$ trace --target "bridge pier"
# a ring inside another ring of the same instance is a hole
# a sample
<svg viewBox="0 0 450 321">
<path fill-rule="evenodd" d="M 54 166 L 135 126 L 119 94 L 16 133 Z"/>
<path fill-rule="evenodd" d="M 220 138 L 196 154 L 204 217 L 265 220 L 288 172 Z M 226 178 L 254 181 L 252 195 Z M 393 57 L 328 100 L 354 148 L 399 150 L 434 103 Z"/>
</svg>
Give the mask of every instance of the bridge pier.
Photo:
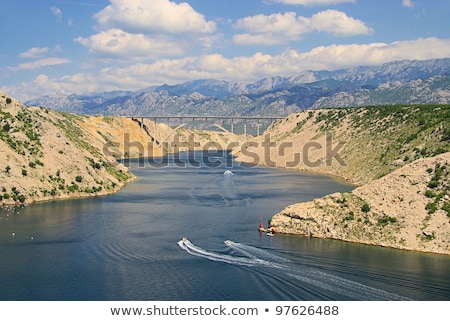
<svg viewBox="0 0 450 321">
<path fill-rule="evenodd" d="M 247 119 L 244 119 L 244 139 L 246 137 L 247 133 Z"/>
</svg>

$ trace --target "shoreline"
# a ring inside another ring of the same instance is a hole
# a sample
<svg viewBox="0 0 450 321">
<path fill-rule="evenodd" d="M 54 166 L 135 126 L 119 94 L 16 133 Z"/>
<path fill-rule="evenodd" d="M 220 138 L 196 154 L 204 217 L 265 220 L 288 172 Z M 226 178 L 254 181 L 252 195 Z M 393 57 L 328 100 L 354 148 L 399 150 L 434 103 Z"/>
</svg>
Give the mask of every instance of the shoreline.
<svg viewBox="0 0 450 321">
<path fill-rule="evenodd" d="M 68 195 L 55 196 L 45 197 L 41 197 L 30 199 L 32 200 L 28 199 L 22 203 L 17 201 L 9 203 L 2 202 L 0 205 L 0 208 L 12 206 L 13 207 L 27 206 L 35 204 L 56 201 L 73 200 L 99 197 L 108 196 L 116 193 L 120 191 L 125 185 L 125 184 L 119 188 L 113 191 L 107 192 L 103 192 L 89 193 L 73 195 L 74 196 Z M 126 184 L 133 182 L 135 180 L 128 181 Z"/>
<path fill-rule="evenodd" d="M 313 232 L 302 232 L 298 229 L 292 228 L 288 230 L 279 227 L 281 226 L 273 223 L 275 218 L 279 216 L 288 209 L 296 205 L 305 206 L 313 203 L 319 200 L 326 199 L 336 194 L 343 195 L 343 193 L 338 192 L 326 195 L 321 198 L 299 203 L 287 204 L 285 209 L 279 213 L 275 213 L 270 220 L 268 229 L 275 228 L 279 234 L 335 240 L 358 244 L 368 245 L 420 253 L 425 253 L 443 255 L 450 255 L 449 251 L 423 248 L 414 248 L 398 244 L 388 244 L 384 242 L 369 241 L 362 239 L 357 240 L 347 238 L 344 236 L 329 236 L 319 235 Z M 71 195 L 67 194 L 56 197 L 51 196 L 36 198 L 24 203 L 17 202 L 13 203 L 2 203 L 1 208 L 10 206 L 15 207 L 26 206 L 38 203 L 46 202 L 70 200 L 74 200 L 95 197 L 107 196 L 119 192 L 125 185 L 134 181 L 139 178 L 132 171 L 128 171 L 132 174 L 132 178 L 114 189 L 115 190 L 96 192 L 95 194 L 79 193 Z M 316 170 L 315 171 L 295 168 L 290 168 L 252 163 L 252 165 L 299 173 L 303 173 L 309 175 L 314 175 L 325 176 L 342 183 L 353 187 L 348 193 L 352 193 L 357 189 L 361 189 L 371 185 L 368 183 L 360 185 L 351 184 L 343 177 L 321 172 Z M 220 150 L 224 154 L 233 157 L 233 162 L 250 164 L 247 162 L 242 162 L 229 150 Z M 174 155 L 176 153 L 170 153 L 164 156 Z M 128 160 L 138 159 L 135 157 L 131 157 Z M 294 216 L 302 215 L 301 214 L 291 214 Z M 311 219 L 307 217 L 301 219 Z"/>
<path fill-rule="evenodd" d="M 272 217 L 269 227 L 273 227 L 281 234 L 296 235 L 316 238 L 329 239 L 416 252 L 444 255 L 450 256 L 449 224 L 450 226 L 449 214 L 445 212 L 442 204 L 438 205 L 436 213 L 430 214 L 427 209 L 430 203 L 430 198 L 426 196 L 426 191 L 430 191 L 429 183 L 433 176 L 430 169 L 441 164 L 446 168 L 450 162 L 450 152 L 432 157 L 420 159 L 380 178 L 354 188 L 351 192 L 343 193 L 334 193 L 309 201 L 290 204 Z M 442 196 L 444 202 L 448 202 L 449 196 Z M 366 210 L 362 209 L 364 204 L 370 204 Z"/>
</svg>

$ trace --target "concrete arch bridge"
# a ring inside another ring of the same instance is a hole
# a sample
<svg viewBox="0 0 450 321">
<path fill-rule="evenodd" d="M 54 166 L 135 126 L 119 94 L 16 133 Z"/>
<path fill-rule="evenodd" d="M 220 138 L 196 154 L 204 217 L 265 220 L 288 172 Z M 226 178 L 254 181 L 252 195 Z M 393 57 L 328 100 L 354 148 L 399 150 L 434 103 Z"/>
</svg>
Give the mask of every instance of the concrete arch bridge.
<svg viewBox="0 0 450 321">
<path fill-rule="evenodd" d="M 149 136 L 156 137 L 157 133 L 157 123 L 164 123 L 175 131 L 183 127 L 188 127 L 196 129 L 205 129 L 212 126 L 225 132 L 228 132 L 245 135 L 249 134 L 258 136 L 275 121 L 280 119 L 284 119 L 287 117 L 271 116 L 204 116 L 200 115 L 194 116 L 191 115 L 187 116 L 127 116 L 140 124 L 141 128 L 146 131 Z M 144 118 L 153 121 L 153 129 L 145 125 Z"/>
</svg>

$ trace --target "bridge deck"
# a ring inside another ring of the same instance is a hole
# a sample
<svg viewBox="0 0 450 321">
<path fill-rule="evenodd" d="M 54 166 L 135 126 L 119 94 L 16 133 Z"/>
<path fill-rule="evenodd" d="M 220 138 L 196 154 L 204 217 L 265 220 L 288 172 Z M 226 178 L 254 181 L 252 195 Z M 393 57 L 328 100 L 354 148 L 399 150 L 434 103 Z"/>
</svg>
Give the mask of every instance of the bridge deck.
<svg viewBox="0 0 450 321">
<path fill-rule="evenodd" d="M 216 119 L 237 119 L 258 120 L 258 119 L 265 120 L 284 119 L 288 116 L 280 117 L 282 116 L 213 116 L 191 115 L 169 116 L 145 116 L 137 115 L 135 116 L 126 116 L 124 117 L 131 118 L 140 118 L 163 119 Z"/>
<path fill-rule="evenodd" d="M 193 121 L 198 120 L 203 120 L 207 121 L 211 119 L 212 120 L 225 121 L 231 121 L 231 133 L 234 133 L 234 121 L 239 120 L 244 122 L 244 135 L 248 134 L 247 133 L 247 121 L 257 121 L 257 136 L 259 136 L 260 130 L 260 125 L 259 121 L 266 121 L 268 120 L 272 122 L 276 120 L 282 119 L 286 119 L 286 117 L 274 116 L 228 116 L 206 115 L 191 115 L 153 116 L 146 115 L 146 116 L 139 115 L 135 116 L 124 116 L 139 122 L 138 118 L 142 121 L 140 121 L 141 128 L 144 128 L 144 119 L 152 119 L 154 122 L 154 131 L 156 134 L 156 126 L 157 120 L 165 120 L 169 124 L 170 120 L 176 119 L 179 120 L 180 124 L 177 129 L 185 125 L 180 123 L 184 120 L 188 119 Z"/>
</svg>

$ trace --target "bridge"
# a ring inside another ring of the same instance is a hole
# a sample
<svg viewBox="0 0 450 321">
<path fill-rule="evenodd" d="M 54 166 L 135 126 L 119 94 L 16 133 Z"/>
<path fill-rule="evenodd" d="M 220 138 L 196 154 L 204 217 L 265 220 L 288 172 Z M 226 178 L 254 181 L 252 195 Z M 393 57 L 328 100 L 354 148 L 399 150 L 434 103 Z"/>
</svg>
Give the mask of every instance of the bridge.
<svg viewBox="0 0 450 321">
<path fill-rule="evenodd" d="M 154 133 L 156 133 L 156 126 L 157 122 L 165 121 L 167 126 L 170 127 L 170 125 L 174 120 L 179 122 L 174 130 L 174 131 L 191 123 L 195 123 L 195 121 L 203 121 L 207 122 L 211 120 L 215 122 L 214 125 L 224 131 L 229 131 L 223 127 L 223 123 L 229 123 L 230 127 L 230 132 L 234 134 L 235 128 L 235 124 L 239 123 L 243 123 L 243 134 L 247 136 L 247 125 L 253 122 L 256 126 L 256 135 L 259 136 L 261 124 L 267 122 L 273 123 L 275 120 L 284 119 L 287 117 L 271 116 L 213 116 L 209 115 L 205 116 L 201 115 L 190 115 L 186 116 L 125 116 L 139 122 L 142 129 L 144 129 L 144 119 L 149 119 L 154 121 Z"/>
</svg>

